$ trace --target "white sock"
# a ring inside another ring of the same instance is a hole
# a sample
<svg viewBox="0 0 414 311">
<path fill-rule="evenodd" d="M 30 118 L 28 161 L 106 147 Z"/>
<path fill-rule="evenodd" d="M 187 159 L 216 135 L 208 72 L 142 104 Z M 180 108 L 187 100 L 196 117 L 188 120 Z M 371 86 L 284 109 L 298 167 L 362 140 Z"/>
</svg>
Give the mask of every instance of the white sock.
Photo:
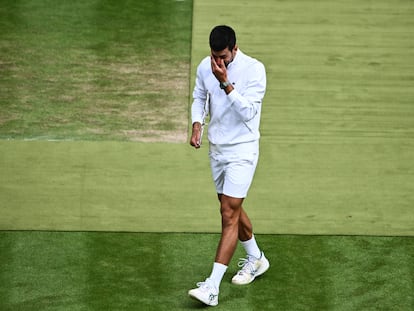
<svg viewBox="0 0 414 311">
<path fill-rule="evenodd" d="M 214 262 L 213 269 L 209 278 L 213 281 L 217 289 L 219 289 L 222 279 L 227 269 L 227 266 L 220 263 Z"/>
<path fill-rule="evenodd" d="M 247 254 L 247 255 L 252 256 L 256 258 L 260 258 L 261 256 L 261 252 L 259 248 L 255 239 L 254 235 L 251 236 L 253 237 L 249 240 L 245 241 L 240 241 L 245 250 Z"/>
</svg>

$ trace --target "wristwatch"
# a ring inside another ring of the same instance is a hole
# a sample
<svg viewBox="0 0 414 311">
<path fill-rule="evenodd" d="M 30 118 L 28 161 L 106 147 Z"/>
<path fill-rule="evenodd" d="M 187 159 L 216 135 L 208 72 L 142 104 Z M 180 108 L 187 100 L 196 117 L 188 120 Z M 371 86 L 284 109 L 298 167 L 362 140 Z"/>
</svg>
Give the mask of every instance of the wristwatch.
<svg viewBox="0 0 414 311">
<path fill-rule="evenodd" d="M 222 89 L 226 89 L 230 84 L 231 86 L 231 83 L 226 81 L 227 82 L 220 82 L 220 88 Z"/>
</svg>

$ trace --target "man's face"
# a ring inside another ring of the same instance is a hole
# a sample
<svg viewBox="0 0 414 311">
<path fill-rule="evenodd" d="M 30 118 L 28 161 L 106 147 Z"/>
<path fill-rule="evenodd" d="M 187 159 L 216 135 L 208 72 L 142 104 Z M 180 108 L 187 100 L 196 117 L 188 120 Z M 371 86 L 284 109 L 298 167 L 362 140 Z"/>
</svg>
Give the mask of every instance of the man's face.
<svg viewBox="0 0 414 311">
<path fill-rule="evenodd" d="M 226 67 L 232 62 L 236 54 L 237 50 L 237 46 L 235 46 L 232 51 L 227 48 L 223 49 L 225 50 L 217 51 L 211 50 L 211 54 L 215 61 L 218 65 L 221 64 L 222 61 Z"/>
</svg>

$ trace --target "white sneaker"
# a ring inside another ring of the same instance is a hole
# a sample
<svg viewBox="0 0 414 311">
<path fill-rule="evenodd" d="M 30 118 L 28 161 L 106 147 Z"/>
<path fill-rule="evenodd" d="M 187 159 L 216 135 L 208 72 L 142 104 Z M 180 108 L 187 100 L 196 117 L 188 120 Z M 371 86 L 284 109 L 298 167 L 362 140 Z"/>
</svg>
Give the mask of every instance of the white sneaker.
<svg viewBox="0 0 414 311">
<path fill-rule="evenodd" d="M 215 286 L 212 280 L 208 278 L 203 282 L 201 282 L 197 283 L 197 288 L 193 289 L 188 292 L 189 296 L 198 300 L 209 306 L 217 306 L 218 304 L 218 297 L 219 291 Z"/>
<path fill-rule="evenodd" d="M 252 256 L 247 256 L 247 258 L 241 258 L 238 264 L 241 268 L 238 272 L 232 279 L 232 284 L 243 285 L 251 283 L 254 279 L 262 274 L 268 270 L 270 266 L 269 262 L 262 251 L 260 258 L 256 258 Z"/>
</svg>

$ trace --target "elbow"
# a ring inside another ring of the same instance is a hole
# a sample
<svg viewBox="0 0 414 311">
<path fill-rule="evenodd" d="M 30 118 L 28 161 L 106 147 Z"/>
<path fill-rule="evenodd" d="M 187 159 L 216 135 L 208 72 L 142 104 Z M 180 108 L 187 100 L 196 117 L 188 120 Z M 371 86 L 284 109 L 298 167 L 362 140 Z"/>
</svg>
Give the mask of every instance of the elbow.
<svg viewBox="0 0 414 311">
<path fill-rule="evenodd" d="M 256 118 L 257 115 L 259 114 L 261 102 L 257 101 L 251 103 L 243 109 L 242 118 L 244 122 L 248 122 Z"/>
<path fill-rule="evenodd" d="M 245 114 L 243 120 L 243 122 L 247 123 L 248 122 L 249 122 L 254 119 L 255 119 L 256 115 L 257 117 L 258 111 L 254 109 L 252 109 L 252 110 Z"/>
</svg>

